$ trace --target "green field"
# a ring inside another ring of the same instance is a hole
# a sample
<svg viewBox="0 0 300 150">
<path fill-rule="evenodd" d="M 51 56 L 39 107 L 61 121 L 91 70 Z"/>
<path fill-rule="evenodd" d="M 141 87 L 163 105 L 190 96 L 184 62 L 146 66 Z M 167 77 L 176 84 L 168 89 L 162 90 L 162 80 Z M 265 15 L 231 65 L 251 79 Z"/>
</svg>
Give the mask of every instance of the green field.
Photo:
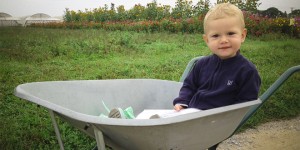
<svg viewBox="0 0 300 150">
<path fill-rule="evenodd" d="M 49 114 L 45 109 L 27 101 L 18 98 L 13 95 L 14 88 L 18 85 L 29 82 L 42 81 L 69 80 L 91 80 L 133 78 L 151 78 L 178 81 L 188 61 L 194 57 L 201 55 L 209 55 L 210 52 L 203 41 L 201 34 L 185 34 L 153 33 L 118 31 L 111 32 L 99 30 L 86 29 L 82 30 L 27 28 L 0 28 L 0 118 L 1 122 L 0 135 L 0 149 L 59 149 Z M 300 39 L 292 39 L 282 35 L 272 34 L 259 37 L 248 37 L 240 52 L 256 65 L 262 79 L 260 95 L 288 68 L 300 64 Z M 257 124 L 273 120 L 290 118 L 300 115 L 300 74 L 298 73 L 288 80 L 263 106 L 249 121 L 243 128 L 253 127 Z M 66 149 L 92 149 L 96 142 L 62 121 L 58 120 Z"/>
</svg>

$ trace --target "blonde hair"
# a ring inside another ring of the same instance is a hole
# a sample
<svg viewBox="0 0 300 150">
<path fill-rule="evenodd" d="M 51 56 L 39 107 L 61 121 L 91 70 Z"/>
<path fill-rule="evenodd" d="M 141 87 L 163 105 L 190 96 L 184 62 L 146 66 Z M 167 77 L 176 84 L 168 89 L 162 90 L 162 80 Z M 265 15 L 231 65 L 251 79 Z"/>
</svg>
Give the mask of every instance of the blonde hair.
<svg viewBox="0 0 300 150">
<path fill-rule="evenodd" d="M 245 28 L 244 18 L 243 13 L 238 7 L 232 4 L 228 3 L 221 3 L 214 6 L 214 7 L 209 10 L 204 19 L 204 32 L 206 32 L 207 28 L 207 22 L 211 20 L 215 20 L 222 19 L 228 17 L 236 17 L 240 20 L 242 29 L 243 28 Z"/>
</svg>

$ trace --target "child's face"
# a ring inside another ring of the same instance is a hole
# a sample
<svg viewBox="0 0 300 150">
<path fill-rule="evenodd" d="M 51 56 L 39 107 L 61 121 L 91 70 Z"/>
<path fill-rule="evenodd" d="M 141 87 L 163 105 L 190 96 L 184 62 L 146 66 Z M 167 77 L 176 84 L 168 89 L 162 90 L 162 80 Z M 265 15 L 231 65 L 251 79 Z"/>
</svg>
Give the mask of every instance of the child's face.
<svg viewBox="0 0 300 150">
<path fill-rule="evenodd" d="M 235 56 L 241 45 L 244 41 L 246 36 L 247 31 L 244 27 L 243 29 L 240 22 L 237 18 L 232 17 L 228 17 L 222 19 L 212 20 L 208 22 L 207 23 L 206 33 L 203 36 L 203 38 L 206 43 L 211 51 L 215 54 L 222 59 L 227 59 Z"/>
</svg>

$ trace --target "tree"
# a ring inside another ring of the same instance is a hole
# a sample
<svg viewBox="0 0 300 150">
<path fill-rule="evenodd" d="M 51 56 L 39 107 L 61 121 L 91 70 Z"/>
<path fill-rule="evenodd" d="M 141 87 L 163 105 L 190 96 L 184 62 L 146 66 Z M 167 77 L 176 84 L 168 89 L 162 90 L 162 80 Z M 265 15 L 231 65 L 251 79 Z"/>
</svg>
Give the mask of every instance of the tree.
<svg viewBox="0 0 300 150">
<path fill-rule="evenodd" d="M 291 17 L 293 17 L 300 16 L 300 9 L 296 9 L 292 11 L 289 15 Z"/>
<path fill-rule="evenodd" d="M 249 11 L 255 13 L 259 10 L 257 8 L 262 4 L 258 2 L 261 0 L 246 0 L 245 2 L 245 6 L 244 10 Z"/>
<path fill-rule="evenodd" d="M 126 20 L 127 19 L 127 15 L 124 5 L 121 5 L 117 7 L 117 20 L 122 21 Z"/>
<path fill-rule="evenodd" d="M 266 10 L 262 11 L 259 12 L 259 13 L 264 16 L 271 17 L 269 18 L 283 17 L 284 15 L 284 13 L 279 10 L 278 9 L 274 7 L 271 7 Z"/>
<path fill-rule="evenodd" d="M 145 9 L 145 7 L 140 4 L 136 4 L 132 9 L 130 9 L 128 13 L 129 13 L 129 18 L 127 19 L 135 20 L 139 20 L 143 19 L 144 16 L 143 16 Z"/>
<path fill-rule="evenodd" d="M 69 8 L 66 8 L 65 10 L 64 21 L 67 22 L 71 22 L 72 20 L 72 16 L 70 10 L 69 12 Z"/>
<path fill-rule="evenodd" d="M 199 16 L 199 15 L 207 13 L 209 9 L 210 5 L 210 0 L 199 0 L 195 6 L 193 8 L 193 15 L 195 16 Z"/>
<path fill-rule="evenodd" d="M 256 13 L 258 9 L 257 9 L 261 3 L 259 1 L 261 0 L 217 0 L 217 4 L 222 3 L 230 3 L 235 5 L 241 9 L 241 10 L 245 11 L 249 11 L 255 13 Z"/>
<path fill-rule="evenodd" d="M 146 8 L 145 9 L 144 13 L 145 17 L 145 19 L 150 20 L 156 20 L 156 19 L 158 15 L 157 3 L 156 0 L 152 0 L 154 1 L 152 3 L 148 3 Z"/>
<path fill-rule="evenodd" d="M 116 4 L 112 3 L 111 4 L 110 10 L 107 10 L 108 15 L 108 17 L 109 15 L 108 20 L 112 21 L 113 19 L 114 21 L 118 19 L 117 16 L 117 14 L 115 9 L 115 5 Z"/>
<path fill-rule="evenodd" d="M 172 17 L 177 18 L 190 18 L 192 14 L 192 1 L 182 0 L 177 0 L 176 3 L 175 8 L 172 9 Z"/>
</svg>

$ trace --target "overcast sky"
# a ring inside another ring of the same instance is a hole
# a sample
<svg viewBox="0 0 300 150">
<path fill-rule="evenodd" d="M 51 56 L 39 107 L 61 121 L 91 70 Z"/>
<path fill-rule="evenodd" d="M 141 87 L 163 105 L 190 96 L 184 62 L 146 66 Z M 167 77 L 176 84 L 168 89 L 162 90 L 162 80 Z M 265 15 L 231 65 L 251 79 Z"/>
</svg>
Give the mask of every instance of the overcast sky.
<svg viewBox="0 0 300 150">
<path fill-rule="evenodd" d="M 109 7 L 111 3 L 114 3 L 116 7 L 120 5 L 124 5 L 126 9 L 130 9 L 136 4 L 140 4 L 144 6 L 148 3 L 152 2 L 154 0 L 0 0 L 0 11 L 11 15 L 14 17 L 19 17 L 32 15 L 38 13 L 44 13 L 49 15 L 53 17 L 60 16 L 64 15 L 65 9 L 66 8 L 77 11 L 78 10 L 92 9 L 105 6 L 103 5 L 108 3 Z M 260 0 L 261 4 L 258 10 L 264 10 L 270 7 L 275 7 L 284 12 L 290 13 L 292 9 L 300 9 L 300 0 Z M 169 5 L 174 8 L 176 0 L 157 0 L 157 3 L 163 5 Z M 217 0 L 210 0 L 211 4 L 215 4 Z M 194 4 L 200 0 L 193 0 Z"/>
</svg>

